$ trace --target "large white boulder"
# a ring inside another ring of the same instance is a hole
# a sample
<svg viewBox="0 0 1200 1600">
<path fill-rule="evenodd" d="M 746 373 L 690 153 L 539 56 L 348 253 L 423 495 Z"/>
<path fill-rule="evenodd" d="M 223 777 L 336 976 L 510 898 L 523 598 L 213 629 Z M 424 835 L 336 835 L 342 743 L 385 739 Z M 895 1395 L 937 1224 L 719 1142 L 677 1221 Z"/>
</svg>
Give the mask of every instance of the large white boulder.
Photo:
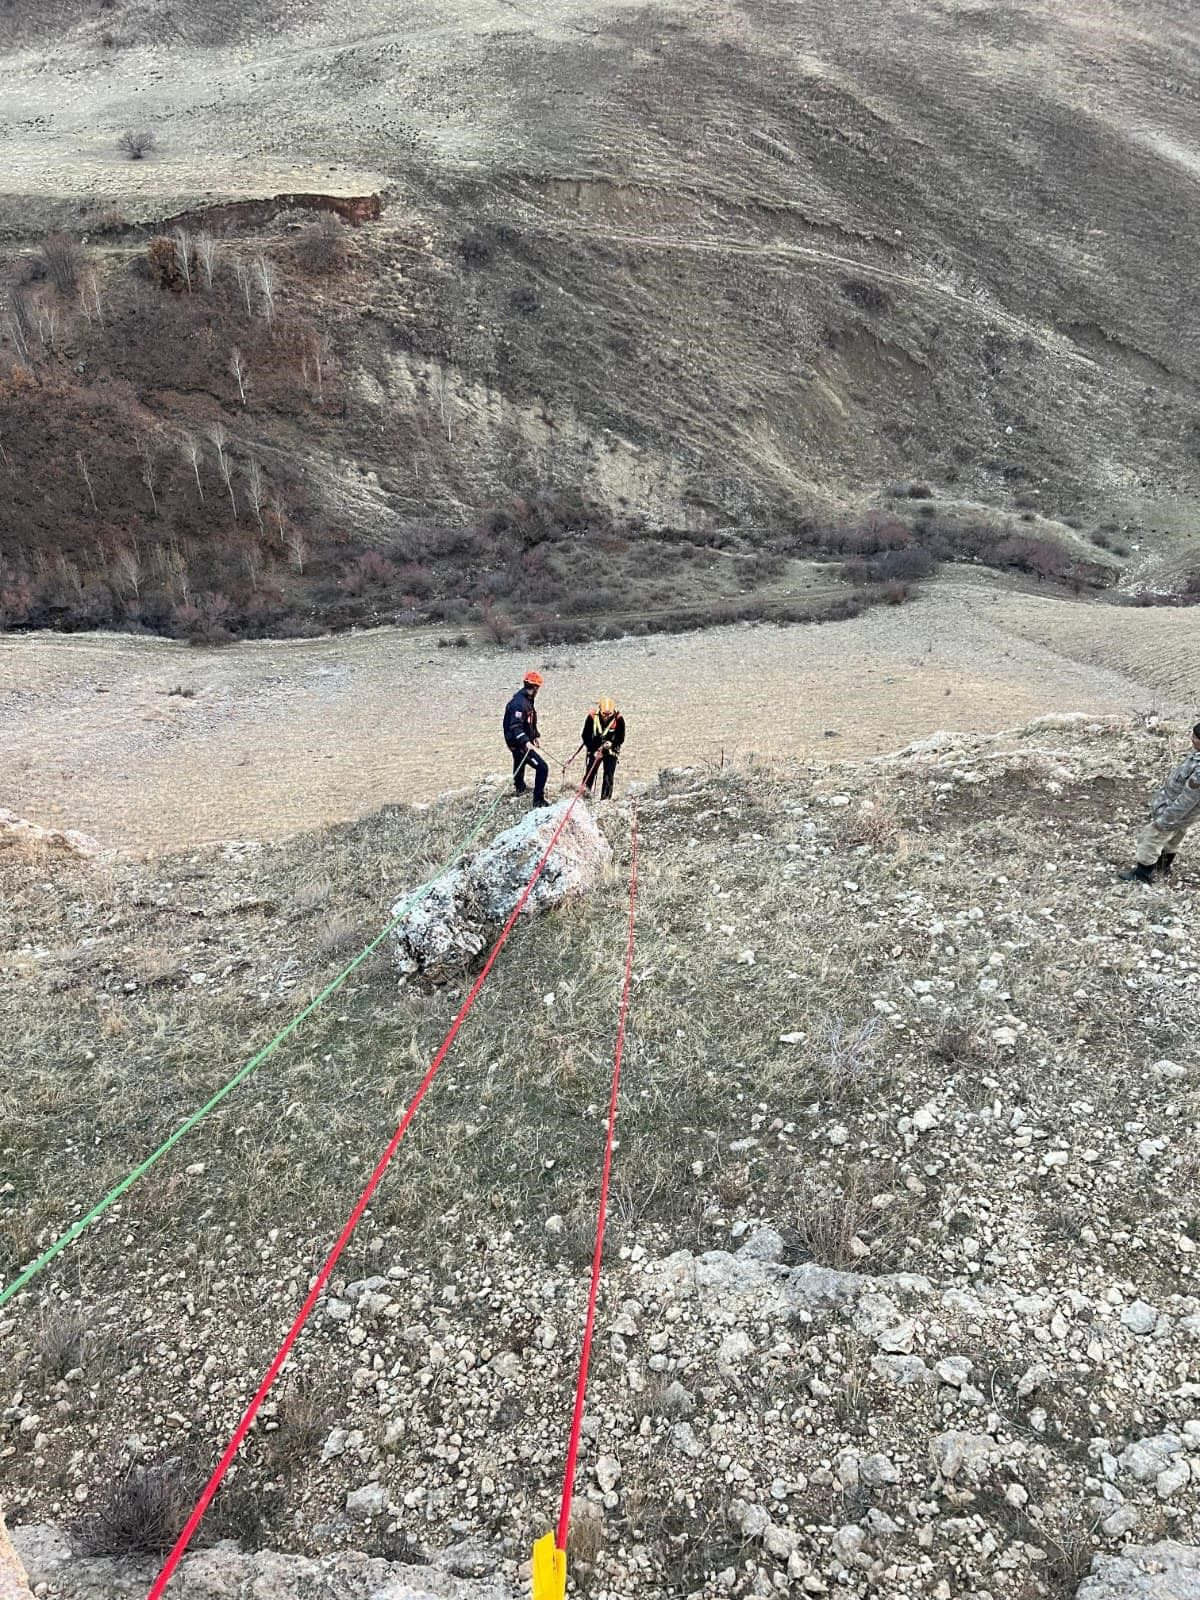
<svg viewBox="0 0 1200 1600">
<path fill-rule="evenodd" d="M 465 966 L 480 953 L 514 909 L 530 877 L 572 804 L 566 799 L 550 807 L 531 811 L 460 865 L 438 878 L 430 892 L 399 922 L 392 935 L 397 966 L 403 973 L 442 978 Z M 593 888 L 611 860 L 611 849 L 587 805 L 576 803 L 525 906 L 525 914 L 548 910 Z M 403 909 L 402 901 L 391 911 L 394 918 Z"/>
</svg>

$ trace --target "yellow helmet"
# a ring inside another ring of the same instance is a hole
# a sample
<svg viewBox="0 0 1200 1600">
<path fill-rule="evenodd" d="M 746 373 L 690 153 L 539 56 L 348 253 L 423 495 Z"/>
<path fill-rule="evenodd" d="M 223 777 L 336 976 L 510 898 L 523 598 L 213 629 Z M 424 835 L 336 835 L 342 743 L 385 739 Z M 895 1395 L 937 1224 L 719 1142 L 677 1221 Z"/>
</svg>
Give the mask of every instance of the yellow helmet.
<svg viewBox="0 0 1200 1600">
<path fill-rule="evenodd" d="M 616 706 L 614 700 L 608 697 L 604 697 L 599 700 L 598 705 L 599 712 L 603 716 L 610 716 L 616 712 Z"/>
</svg>

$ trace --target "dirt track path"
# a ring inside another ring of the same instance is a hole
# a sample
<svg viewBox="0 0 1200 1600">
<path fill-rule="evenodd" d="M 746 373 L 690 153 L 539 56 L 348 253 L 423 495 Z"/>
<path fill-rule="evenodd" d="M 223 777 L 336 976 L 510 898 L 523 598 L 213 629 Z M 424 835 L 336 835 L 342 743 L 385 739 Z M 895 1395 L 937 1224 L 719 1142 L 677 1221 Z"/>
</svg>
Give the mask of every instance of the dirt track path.
<svg viewBox="0 0 1200 1600">
<path fill-rule="evenodd" d="M 504 769 L 498 716 L 527 659 L 502 650 L 438 650 L 435 635 L 379 631 L 319 641 L 258 643 L 213 651 L 110 635 L 0 637 L 0 803 L 39 823 L 79 827 L 110 846 L 157 851 L 227 838 L 273 838 L 400 800 L 417 801 Z M 984 582 L 941 586 L 920 603 L 820 627 L 747 627 L 532 653 L 528 660 L 547 676 L 541 704 L 546 746 L 563 758 L 574 750 L 585 707 L 601 691 L 616 694 L 631 726 L 623 780 L 651 777 L 663 766 L 748 755 L 872 755 L 944 727 L 992 730 L 1058 710 L 1127 711 L 1155 700 L 1145 681 L 1056 653 L 1047 643 L 1071 616 L 1087 653 L 1113 613 L 1006 594 Z"/>
</svg>

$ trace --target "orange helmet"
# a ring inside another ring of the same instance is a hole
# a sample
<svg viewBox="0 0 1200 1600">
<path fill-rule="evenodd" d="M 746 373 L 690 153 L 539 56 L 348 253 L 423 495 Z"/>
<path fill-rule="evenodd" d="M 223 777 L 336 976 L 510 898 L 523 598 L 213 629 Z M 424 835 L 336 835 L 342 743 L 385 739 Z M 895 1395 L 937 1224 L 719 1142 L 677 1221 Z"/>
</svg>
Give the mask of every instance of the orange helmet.
<svg viewBox="0 0 1200 1600">
<path fill-rule="evenodd" d="M 523 681 L 525 685 L 536 687 L 541 687 L 543 683 L 543 677 L 536 671 L 531 670 L 525 674 Z"/>
<path fill-rule="evenodd" d="M 604 697 L 599 700 L 598 705 L 599 713 L 604 716 L 610 716 L 616 713 L 616 707 L 615 702 L 612 698 Z"/>
</svg>

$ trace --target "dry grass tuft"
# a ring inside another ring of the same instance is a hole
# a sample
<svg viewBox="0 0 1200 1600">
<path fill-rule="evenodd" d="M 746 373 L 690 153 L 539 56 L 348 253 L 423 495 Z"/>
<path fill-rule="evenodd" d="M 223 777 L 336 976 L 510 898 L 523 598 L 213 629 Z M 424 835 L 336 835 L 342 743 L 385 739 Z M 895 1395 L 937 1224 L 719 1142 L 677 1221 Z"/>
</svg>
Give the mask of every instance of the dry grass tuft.
<svg viewBox="0 0 1200 1600">
<path fill-rule="evenodd" d="M 80 1520 L 73 1531 L 75 1543 L 81 1554 L 98 1556 L 145 1553 L 160 1554 L 171 1549 L 190 1514 L 199 1484 L 185 1472 L 180 1458 L 168 1458 L 141 1465 L 129 1465 L 114 1476 L 106 1486 L 99 1507 Z"/>
</svg>

